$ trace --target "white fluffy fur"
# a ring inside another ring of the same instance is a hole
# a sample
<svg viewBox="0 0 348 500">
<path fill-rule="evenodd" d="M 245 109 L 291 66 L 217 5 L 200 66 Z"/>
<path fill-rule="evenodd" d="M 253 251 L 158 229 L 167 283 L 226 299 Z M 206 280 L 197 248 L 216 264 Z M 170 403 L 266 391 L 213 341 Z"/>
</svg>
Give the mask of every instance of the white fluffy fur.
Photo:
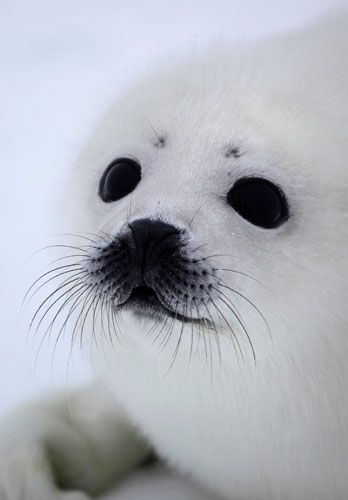
<svg viewBox="0 0 348 500">
<path fill-rule="evenodd" d="M 116 234 L 126 221 L 157 214 L 181 227 L 189 227 L 193 247 L 205 243 L 200 252 L 201 256 L 216 254 L 217 268 L 231 268 L 255 277 L 257 281 L 240 274 L 220 271 L 221 278 L 255 303 L 269 324 L 271 336 L 258 312 L 242 297 L 225 290 L 245 322 L 256 353 L 255 364 L 247 337 L 221 301 L 219 306 L 236 330 L 243 357 L 232 341 L 225 323 L 219 319 L 219 342 L 213 334 L 205 335 L 205 343 L 199 330 L 184 329 L 174 365 L 171 365 L 182 327 L 178 322 L 164 350 L 148 333 L 152 325 L 135 320 L 130 313 L 123 314 L 120 344 L 112 345 L 100 328 L 92 357 L 111 394 L 130 421 L 165 460 L 228 500 L 346 500 L 348 493 L 348 408 L 347 269 L 348 105 L 348 14 L 342 14 L 303 31 L 237 47 L 218 46 L 153 72 L 118 101 L 102 119 L 83 152 L 71 179 L 66 203 L 73 231 Z M 43 496 L 44 488 L 53 488 L 45 469 L 34 467 L 33 461 L 48 463 L 44 443 L 50 443 L 50 455 L 57 455 L 58 470 L 71 469 L 68 484 L 92 493 L 140 461 L 149 451 L 124 419 L 105 409 L 100 399 L 91 405 L 91 391 L 72 396 L 78 438 L 73 437 L 63 398 L 26 412 L 18 411 L 0 453 L 4 472 L 19 463 L 35 484 L 29 495 L 12 485 L 7 472 L 0 481 L 1 500 L 61 498 L 62 491 Z M 253 226 L 236 214 L 223 199 L 234 180 L 244 175 L 262 175 L 281 185 L 289 200 L 291 219 L 277 230 L 265 230 Z M 103 204 L 96 194 L 99 177 L 113 157 L 132 154 L 142 162 L 143 178 L 131 196 L 112 204 Z M 167 138 L 165 148 L 155 148 L 156 136 L 150 124 Z M 238 146 L 242 154 L 239 159 L 224 157 L 230 146 Z M 27 435 L 24 445 L 18 428 Z"/>
</svg>

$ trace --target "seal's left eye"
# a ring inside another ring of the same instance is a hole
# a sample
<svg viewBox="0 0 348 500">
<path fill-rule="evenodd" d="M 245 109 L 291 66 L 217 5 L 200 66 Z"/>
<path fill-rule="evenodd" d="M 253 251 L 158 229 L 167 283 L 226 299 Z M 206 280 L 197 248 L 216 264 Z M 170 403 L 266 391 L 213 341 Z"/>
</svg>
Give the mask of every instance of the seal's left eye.
<svg viewBox="0 0 348 500">
<path fill-rule="evenodd" d="M 111 163 L 104 172 L 99 184 L 99 195 L 104 202 L 111 202 L 116 201 L 126 196 L 134 190 L 141 178 L 141 167 L 139 163 L 132 159 L 126 158 L 118 158 Z"/>
<path fill-rule="evenodd" d="M 227 197 L 227 201 L 235 211 L 250 223 L 265 229 L 272 229 L 277 227 L 284 223 L 289 217 L 289 212 L 287 202 L 281 189 L 270 181 L 263 178 L 242 178 L 235 183 L 228 193 Z"/>
</svg>

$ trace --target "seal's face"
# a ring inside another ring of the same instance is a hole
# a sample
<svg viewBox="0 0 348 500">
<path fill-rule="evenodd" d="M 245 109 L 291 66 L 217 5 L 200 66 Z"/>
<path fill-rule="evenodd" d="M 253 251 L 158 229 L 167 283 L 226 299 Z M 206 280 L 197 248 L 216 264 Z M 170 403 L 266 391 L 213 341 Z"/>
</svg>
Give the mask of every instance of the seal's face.
<svg viewBox="0 0 348 500">
<path fill-rule="evenodd" d="M 307 330 L 317 322 L 302 299 L 310 296 L 311 308 L 319 307 L 323 293 L 336 294 L 329 287 L 337 278 L 332 245 L 332 238 L 345 238 L 335 232 L 335 223 L 342 214 L 342 202 L 335 181 L 324 165 L 325 155 L 318 152 L 321 130 L 320 115 L 315 107 L 303 109 L 297 105 L 303 96 L 288 89 L 273 89 L 268 80 L 255 82 L 233 84 L 232 75 L 223 81 L 206 74 L 204 82 L 197 82 L 193 70 L 176 83 L 172 74 L 163 74 L 140 85 L 107 115 L 84 153 L 72 185 L 76 194 L 81 184 L 78 230 L 91 232 L 97 237 L 83 264 L 90 297 L 96 297 L 116 313 L 120 312 L 151 323 L 181 324 L 181 336 L 187 331 L 228 333 L 238 343 L 248 342 L 253 357 L 258 356 L 252 344 L 265 342 L 273 323 L 293 328 L 295 310 L 301 315 L 301 329 L 308 318 Z M 296 333 L 283 338 L 286 346 L 294 341 Z M 340 155 L 339 147 L 332 155 Z M 204 64 L 199 71 L 204 74 Z"/>
<path fill-rule="evenodd" d="M 230 292 L 249 302 L 242 292 L 234 289 L 235 280 L 227 279 L 226 274 L 231 273 L 251 278 L 246 272 L 222 267 L 223 257 L 233 259 L 234 248 L 221 248 L 216 235 L 215 244 L 211 244 L 207 236 L 214 237 L 213 226 L 217 209 L 230 215 L 231 233 L 236 225 L 231 218 L 238 217 L 242 224 L 268 231 L 273 231 L 286 224 L 290 216 L 288 204 L 282 188 L 262 175 L 246 173 L 231 181 L 226 175 L 225 194 L 214 187 L 212 173 L 205 170 L 196 181 L 190 172 L 185 183 L 188 187 L 184 198 L 178 177 L 185 175 L 185 164 L 180 170 L 166 172 L 165 165 L 156 167 L 165 171 L 161 175 L 142 166 L 142 161 L 131 155 L 115 158 L 107 167 L 100 178 L 98 194 L 101 201 L 112 206 L 114 211 L 124 198 L 132 199 L 133 211 L 115 233 L 110 226 L 102 230 L 109 235 L 110 241 L 99 246 L 90 253 L 86 264 L 90 285 L 96 294 L 111 302 L 116 311 L 129 311 L 138 317 L 146 317 L 150 320 L 163 320 L 169 316 L 180 322 L 189 323 L 216 330 L 215 322 L 221 320 L 234 334 L 233 325 L 236 320 L 245 335 L 249 334 L 230 296 Z M 159 183 L 170 183 L 170 197 L 163 192 L 158 200 L 151 200 L 148 195 L 150 189 L 156 189 Z M 226 163 L 240 159 L 241 151 L 235 146 L 225 152 Z M 145 202 L 162 204 L 162 209 L 142 212 L 134 207 Z M 195 222 L 203 205 L 209 205 L 203 228 Z M 163 149 L 168 145 L 165 137 L 159 137 L 155 147 Z M 181 217 L 177 211 L 180 198 L 182 198 Z M 189 210 L 183 205 L 191 198 Z M 211 192 L 204 190 L 206 185 L 211 185 Z M 164 153 L 161 161 L 166 162 Z M 232 315 L 232 321 L 225 318 Z"/>
</svg>

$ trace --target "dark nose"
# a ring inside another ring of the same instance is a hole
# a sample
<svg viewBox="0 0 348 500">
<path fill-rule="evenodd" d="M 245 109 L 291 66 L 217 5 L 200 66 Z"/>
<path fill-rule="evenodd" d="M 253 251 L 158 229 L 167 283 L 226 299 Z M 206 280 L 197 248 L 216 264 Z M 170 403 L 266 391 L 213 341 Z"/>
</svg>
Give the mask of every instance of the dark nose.
<svg viewBox="0 0 348 500">
<path fill-rule="evenodd" d="M 156 248 L 160 246 L 167 238 L 172 237 L 171 241 L 178 242 L 179 238 L 179 231 L 176 227 L 161 220 L 139 219 L 129 224 L 133 237 L 136 249 L 138 260 L 143 270 L 144 270 L 146 263 Z"/>
</svg>

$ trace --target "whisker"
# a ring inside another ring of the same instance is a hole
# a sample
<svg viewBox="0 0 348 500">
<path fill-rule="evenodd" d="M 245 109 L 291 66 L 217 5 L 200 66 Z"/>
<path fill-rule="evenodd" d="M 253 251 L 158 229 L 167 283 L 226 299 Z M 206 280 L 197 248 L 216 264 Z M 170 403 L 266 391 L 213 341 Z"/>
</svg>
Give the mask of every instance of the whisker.
<svg viewBox="0 0 348 500">
<path fill-rule="evenodd" d="M 195 218 L 198 214 L 199 212 L 206 202 L 203 202 L 195 211 L 191 219 L 188 224 L 188 226 L 191 230 L 192 229 L 192 225 Z"/>
<path fill-rule="evenodd" d="M 25 295 L 22 301 L 21 307 L 23 307 L 24 303 L 25 303 L 26 299 L 30 292 L 37 283 L 43 279 L 48 275 L 54 273 L 52 272 L 58 271 L 62 269 L 66 269 L 68 267 L 70 268 L 77 265 L 78 264 L 68 264 L 70 265 L 66 265 L 57 267 L 56 268 L 46 272 L 37 279 L 34 281 L 25 294 Z"/>
<path fill-rule="evenodd" d="M 42 337 L 36 354 L 35 359 L 34 365 L 34 369 L 35 371 L 37 366 L 38 360 L 38 358 L 41 351 L 41 349 L 43 345 L 46 340 L 47 336 L 47 330 L 44 335 Z"/>
<path fill-rule="evenodd" d="M 218 306 L 216 305 L 215 300 L 214 302 L 211 298 L 211 301 L 213 305 L 223 319 L 227 327 L 229 332 L 231 333 L 232 337 L 231 336 L 232 343 L 235 349 L 234 339 L 236 341 L 239 351 L 241 355 L 242 359 L 244 359 L 243 354 L 238 338 L 235 333 L 229 322 Z"/>
<path fill-rule="evenodd" d="M 84 234 L 78 233 L 61 233 L 56 235 L 57 236 L 64 236 L 74 237 L 78 238 L 83 239 L 90 242 L 94 245 L 97 245 L 98 241 L 95 239 L 93 239 L 84 235 Z M 89 234 L 93 235 L 94 234 L 92 233 L 85 233 L 85 234 Z M 95 235 L 93 236 L 97 237 L 97 235 Z M 94 247 L 97 248 L 99 247 Z"/>
<path fill-rule="evenodd" d="M 159 338 L 164 329 L 166 325 L 169 320 L 169 316 L 168 315 L 163 323 L 162 321 L 162 325 L 160 330 L 156 336 L 153 342 L 153 344 L 155 344 Z M 160 344 L 161 346 L 161 343 Z"/>
<path fill-rule="evenodd" d="M 215 271 L 222 271 L 231 272 L 237 274 L 242 275 L 249 278 L 254 281 L 261 285 L 269 291 L 272 292 L 272 290 L 263 283 L 254 277 L 244 272 L 238 271 L 233 269 L 223 268 L 216 268 Z"/>
<path fill-rule="evenodd" d="M 246 327 L 238 311 L 236 306 L 228 296 L 223 292 L 219 289 L 215 287 L 211 287 L 219 293 L 219 297 L 222 301 L 222 297 L 224 297 L 229 303 L 229 307 L 233 315 L 244 330 L 246 329 Z"/>
<path fill-rule="evenodd" d="M 266 327 L 271 338 L 272 338 L 272 334 L 270 328 L 266 319 L 262 313 L 259 309 L 253 302 L 240 292 L 224 284 L 225 282 L 220 278 L 219 277 L 220 280 L 219 285 L 230 290 L 231 291 L 242 298 L 251 305 L 258 314 L 259 314 L 263 321 Z M 224 282 L 222 284 L 221 280 L 222 281 Z"/>
<path fill-rule="evenodd" d="M 187 307 L 184 314 L 187 315 L 188 315 L 188 311 L 190 315 L 190 323 L 191 329 L 190 338 L 190 342 L 189 359 L 189 365 L 190 365 L 192 357 L 193 351 L 193 343 L 194 337 L 193 322 L 192 309 L 189 310 L 188 307 Z"/>
<path fill-rule="evenodd" d="M 59 306 L 58 310 L 54 316 L 46 330 L 46 333 L 50 332 L 51 333 L 53 326 L 61 311 L 63 310 L 67 303 L 69 303 L 72 298 L 80 291 L 80 289 L 84 287 L 86 285 L 82 282 L 80 282 L 81 286 L 82 287 L 74 291 L 73 292 L 73 293 L 69 295 L 63 303 Z"/>
<path fill-rule="evenodd" d="M 202 327 L 201 323 L 198 323 L 198 337 L 202 336 L 203 338 L 205 354 L 206 363 L 208 364 L 208 359 L 211 359 L 210 360 L 210 378 L 212 382 L 213 376 L 213 361 L 212 357 L 211 340 L 209 332 L 208 333 L 208 338 L 210 350 L 210 357 L 208 358 L 208 351 L 206 337 L 206 333 L 207 329 Z M 197 317 L 200 317 L 197 303 L 195 303 L 197 315 Z"/>
<path fill-rule="evenodd" d="M 220 299 L 229 309 L 236 318 L 241 326 L 247 338 L 252 351 L 252 353 L 255 363 L 256 361 L 256 357 L 254 348 L 249 334 L 247 330 L 242 321 L 234 310 L 220 295 Z"/>
<path fill-rule="evenodd" d="M 65 330 L 65 327 L 70 317 L 73 312 L 80 303 L 81 299 L 84 295 L 89 286 L 90 285 L 84 284 L 83 283 L 82 287 L 69 296 L 67 300 L 64 305 L 64 306 L 72 300 L 75 295 L 78 295 L 69 311 L 70 312 L 71 310 L 71 313 L 67 315 L 67 317 L 59 331 L 58 335 L 56 337 L 53 349 L 52 358 L 52 365 L 53 367 L 53 362 L 57 346 L 62 334 Z M 53 323 L 52 322 L 52 326 L 50 328 L 50 335 L 51 333 L 53 325 Z M 74 306 L 76 303 L 76 307 L 72 307 Z M 55 316 L 58 317 L 58 314 Z M 60 309 L 63 310 L 63 308 Z"/>
<path fill-rule="evenodd" d="M 88 285 L 86 289 L 84 291 L 85 296 L 82 303 L 81 309 L 76 319 L 72 332 L 72 342 L 75 343 L 75 339 L 77 338 L 78 326 L 83 316 L 87 301 L 89 300 L 89 298 L 93 291 L 93 286 L 92 288 Z M 82 343 L 81 338 L 81 334 L 80 337 L 80 346 Z M 89 291 L 86 295 L 85 293 L 89 288 Z"/>
<path fill-rule="evenodd" d="M 50 249 L 55 248 L 60 248 L 77 250 L 82 252 L 87 253 L 87 250 L 84 248 L 89 248 L 89 246 L 83 247 L 80 246 L 80 247 L 75 246 L 66 244 L 51 244 L 53 245 L 48 245 L 39 249 L 38 251 L 33 254 L 33 256 L 40 252 Z M 81 256 L 83 255 L 82 253 Z"/>
<path fill-rule="evenodd" d="M 172 320 L 171 324 L 167 332 L 167 333 L 162 341 L 161 340 L 160 346 L 162 346 L 161 352 L 163 352 L 163 351 L 167 344 L 171 336 L 175 323 L 177 316 L 177 310 L 179 302 L 179 300 L 177 300 L 174 312 L 174 316 L 171 318 Z"/>
<path fill-rule="evenodd" d="M 220 366 L 222 365 L 222 361 L 221 348 L 219 336 L 215 323 L 207 306 L 205 301 L 203 301 L 204 306 L 207 312 L 208 312 L 209 318 L 212 324 L 216 341 L 218 352 L 219 356 Z"/>
<path fill-rule="evenodd" d="M 55 290 L 51 293 L 46 298 L 40 305 L 37 309 L 31 321 L 29 326 L 29 330 L 31 329 L 34 323 L 37 316 L 41 310 L 44 305 L 57 293 L 63 288 L 79 280 L 79 278 L 73 277 L 72 279 L 68 278 L 68 281 L 64 282 Z M 69 290 L 64 292 L 46 311 L 45 315 L 57 301 L 72 289 L 73 289 L 75 285 Z"/>
<path fill-rule="evenodd" d="M 28 299 L 29 303 L 33 298 L 39 291 L 41 289 L 50 282 L 64 275 L 69 274 L 76 272 L 77 273 L 73 274 L 74 277 L 84 273 L 84 272 L 80 266 L 76 264 L 75 267 L 61 272 L 48 279 L 43 283 L 35 290 L 34 291 Z M 36 282 L 36 283 L 40 280 L 37 280 Z M 26 296 L 27 298 L 27 293 Z"/>
<path fill-rule="evenodd" d="M 35 333 L 36 332 L 37 333 L 46 316 L 59 301 L 70 292 L 76 288 L 80 284 L 80 280 L 78 278 L 66 284 L 68 285 L 72 283 L 74 283 L 72 287 L 67 290 L 64 291 L 58 298 L 54 300 L 52 304 L 49 306 L 41 317 L 36 327 Z M 60 289 L 62 288 L 61 286 Z"/>
<path fill-rule="evenodd" d="M 181 322 L 181 328 L 178 341 L 176 347 L 172 360 L 172 362 L 167 373 L 167 375 L 172 368 L 173 367 L 177 357 L 181 342 L 184 329 L 185 325 L 184 322 Z M 174 322 L 177 318 L 177 314 L 176 317 L 174 318 Z M 187 298 L 185 301 L 185 305 L 187 302 Z"/>
<path fill-rule="evenodd" d="M 57 339 L 59 339 L 66 327 L 72 315 L 81 302 L 81 298 L 83 297 L 85 292 L 88 288 L 89 286 L 88 284 L 84 284 L 81 288 L 77 290 L 73 295 L 78 294 L 77 298 L 75 299 L 68 312 L 66 318 L 59 331 L 57 337 Z M 73 339 L 71 336 L 71 340 L 73 343 Z"/>
<path fill-rule="evenodd" d="M 89 262 L 87 261 L 89 260 L 85 255 L 73 254 L 69 254 L 55 259 L 44 267 L 44 269 L 46 269 L 56 263 L 63 260 L 67 259 L 74 258 L 78 259 L 77 263 Z"/>
<path fill-rule="evenodd" d="M 82 309 L 84 311 L 83 314 L 84 315 L 80 330 L 80 344 L 81 350 L 83 347 L 83 334 L 88 315 L 91 309 L 96 298 L 95 295 L 93 297 L 93 293 L 97 285 L 93 285 L 90 289 L 89 293 L 88 293 Z M 89 306 L 88 303 L 89 299 L 90 301 Z M 89 298 L 91 295 L 91 301 Z M 87 309 L 85 311 L 85 309 L 87 305 Z"/>
<path fill-rule="evenodd" d="M 239 271 L 239 270 L 221 267 L 216 267 L 213 269 L 214 273 L 207 273 L 211 275 L 211 276 L 216 277 L 216 276 L 215 272 L 220 271 L 230 272 L 236 274 L 244 276 L 256 282 L 262 286 L 268 291 L 272 293 L 272 290 L 266 285 L 258 279 L 245 272 Z M 206 256 L 198 260 L 199 261 L 203 261 L 211 259 L 212 260 L 217 263 L 219 263 L 215 260 L 213 260 L 213 257 L 228 257 L 228 255 L 218 254 Z"/>
<path fill-rule="evenodd" d="M 104 308 L 107 320 L 108 336 L 112 345 L 113 345 L 113 341 L 111 324 L 110 319 L 109 310 L 110 304 L 107 298 L 107 296 L 105 296 L 104 304 Z"/>
</svg>

